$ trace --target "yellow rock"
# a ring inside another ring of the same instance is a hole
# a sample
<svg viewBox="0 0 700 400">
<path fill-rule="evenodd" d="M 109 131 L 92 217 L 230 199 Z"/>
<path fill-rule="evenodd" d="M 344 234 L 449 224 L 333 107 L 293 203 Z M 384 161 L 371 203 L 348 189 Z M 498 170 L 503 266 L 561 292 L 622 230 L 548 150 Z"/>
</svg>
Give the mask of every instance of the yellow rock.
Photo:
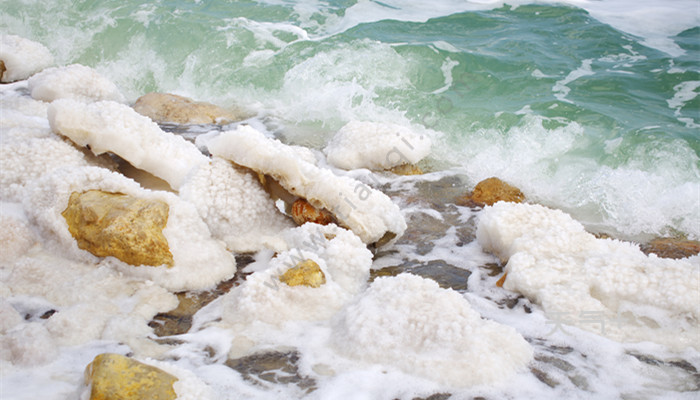
<svg viewBox="0 0 700 400">
<path fill-rule="evenodd" d="M 141 363 L 130 358 L 116 354 L 105 353 L 98 355 L 85 369 L 85 384 L 91 387 L 90 400 L 173 400 L 177 398 L 173 385 L 177 380 L 177 378 L 155 367 Z"/>
<path fill-rule="evenodd" d="M 77 241 L 78 247 L 99 257 L 112 256 L 128 264 L 157 266 L 164 265 L 172 266 L 174 262 L 167 240 L 162 232 L 167 223 L 169 208 L 168 204 L 160 201 L 144 200 L 118 193 L 109 193 L 96 190 L 92 190 L 83 193 L 73 192 L 70 197 L 68 205 L 62 214 L 66 221 L 71 234 Z"/>
<path fill-rule="evenodd" d="M 398 175 L 420 175 L 424 173 L 420 168 L 415 165 L 411 164 L 404 164 L 393 167 L 388 171 Z"/>
<path fill-rule="evenodd" d="M 280 278 L 280 280 L 290 286 L 297 286 L 302 285 L 317 288 L 326 282 L 325 276 L 317 263 L 312 260 L 308 259 L 302 262 L 301 262 L 295 267 L 288 269 Z"/>
<path fill-rule="evenodd" d="M 316 223 L 322 225 L 328 225 L 334 221 L 332 214 L 328 211 L 324 209 L 318 209 L 312 205 L 307 200 L 299 198 L 292 205 L 292 218 L 298 225 L 302 225 L 307 222 Z"/>
<path fill-rule="evenodd" d="M 508 202 L 521 203 L 525 198 L 522 192 L 517 188 L 495 177 L 491 177 L 478 183 L 471 194 L 471 195 L 463 197 L 457 200 L 457 203 L 461 205 L 476 206 L 492 205 L 499 201 L 504 201 Z"/>
<path fill-rule="evenodd" d="M 140 97 L 135 103 L 133 107 L 135 111 L 150 118 L 157 123 L 200 124 L 223 124 L 244 118 L 227 110 L 212 104 L 201 102 L 197 102 L 188 98 L 176 95 L 164 93 L 149 93 Z"/>
</svg>

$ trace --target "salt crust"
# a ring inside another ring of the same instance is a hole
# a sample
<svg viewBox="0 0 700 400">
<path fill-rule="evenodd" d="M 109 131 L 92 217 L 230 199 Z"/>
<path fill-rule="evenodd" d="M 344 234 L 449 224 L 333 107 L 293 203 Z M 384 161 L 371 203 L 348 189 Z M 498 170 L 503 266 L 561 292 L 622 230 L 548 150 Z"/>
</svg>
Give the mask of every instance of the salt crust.
<svg viewBox="0 0 700 400">
<path fill-rule="evenodd" d="M 14 203 L 9 203 L 0 201 L 0 226 L 2 226 L 2 230 L 0 230 L 0 263 L 11 262 L 23 255 L 38 241 L 32 230 L 20 204 Z"/>
<path fill-rule="evenodd" d="M 342 354 L 368 362 L 392 365 L 407 372 L 421 376 L 452 386 L 469 386 L 489 383 L 505 379 L 523 368 L 534 356 L 530 346 L 515 329 L 492 321 L 482 319 L 462 295 L 450 289 L 443 289 L 434 281 L 409 274 L 401 274 L 395 277 L 381 277 L 376 279 L 365 293 L 348 306 L 336 317 L 333 329 L 332 345 Z"/>
<path fill-rule="evenodd" d="M 220 241 L 212 239 L 207 226 L 202 220 L 193 205 L 168 192 L 144 190 L 137 183 L 119 174 L 103 168 L 95 167 L 57 169 L 28 185 L 23 200 L 24 207 L 31 222 L 38 226 L 44 239 L 54 243 L 57 252 L 66 252 L 66 256 L 87 262 L 97 263 L 100 259 L 79 248 L 68 230 L 65 220 L 61 214 L 66 208 L 71 193 L 75 191 L 100 190 L 108 192 L 122 193 L 140 198 L 164 201 L 169 205 L 168 222 L 163 232 L 169 244 L 174 260 L 174 267 L 136 267 L 128 265 L 112 257 L 106 259 L 116 270 L 126 275 L 150 280 L 172 291 L 206 289 L 232 276 L 236 270 L 235 259 Z"/>
<path fill-rule="evenodd" d="M 124 103 L 125 99 L 115 84 L 90 67 L 78 64 L 68 66 L 48 68 L 28 79 L 28 87 L 32 97 L 37 100 L 48 102 L 63 98 L 86 102 L 106 100 Z"/>
<path fill-rule="evenodd" d="M 208 158 L 199 152 L 195 146 L 181 137 L 164 132 L 149 118 L 141 115 L 126 105 L 110 101 L 103 101 L 87 104 L 70 99 L 61 99 L 52 102 L 48 109 L 48 118 L 52 130 L 69 138 L 78 145 L 84 146 L 89 145 L 93 153 L 97 155 L 110 151 L 118 155 L 135 167 L 142 169 L 168 182 L 177 191 L 195 167 L 208 163 Z"/>
<path fill-rule="evenodd" d="M 503 260 L 507 260 L 505 288 L 519 292 L 541 305 L 548 316 L 559 321 L 587 318 L 589 323 L 579 325 L 585 329 L 602 334 L 600 320 L 605 324 L 604 335 L 619 341 L 650 341 L 666 345 L 671 349 L 680 350 L 690 346 L 700 350 L 700 329 L 697 322 L 700 317 L 700 257 L 677 260 L 660 258 L 655 255 L 644 255 L 636 244 L 609 239 L 599 239 L 586 232 L 582 225 L 563 212 L 536 205 L 499 202 L 484 209 L 480 217 L 477 230 L 478 243 L 486 250 L 492 252 Z"/>
<path fill-rule="evenodd" d="M 277 209 L 274 202 L 262 187 L 256 176 L 249 170 L 234 166 L 229 161 L 215 157 L 212 161 L 197 168 L 180 189 L 180 197 L 195 205 L 200 215 L 207 224 L 213 236 L 224 241 L 229 249 L 238 252 L 258 251 L 263 248 L 284 249 L 285 244 L 279 233 L 296 225 Z"/>
<path fill-rule="evenodd" d="M 280 253 L 271 260 L 268 268 L 248 276 L 245 282 L 225 296 L 224 323 L 242 328 L 255 322 L 261 322 L 279 327 L 288 321 L 324 320 L 329 318 L 366 286 L 372 261 L 372 254 L 355 234 L 333 224 L 325 226 L 308 223 L 287 232 L 286 237 L 290 249 Z M 294 267 L 304 259 L 311 259 L 317 263 L 326 277 L 326 283 L 317 288 L 302 286 L 290 286 L 280 281 L 279 277 L 288 269 Z"/>
<path fill-rule="evenodd" d="M 49 50 L 42 44 L 14 35 L 0 35 L 0 59 L 4 62 L 6 70 L 2 77 L 2 82 L 4 83 L 27 79 L 34 74 L 50 66 L 54 63 L 53 57 Z"/>
<path fill-rule="evenodd" d="M 352 169 L 365 168 L 376 170 L 388 169 L 403 164 L 415 164 L 430 153 L 431 142 L 427 135 L 421 135 L 401 125 L 383 123 L 351 121 L 340 129 L 329 142 L 324 151 L 328 158 L 328 162 L 336 167 L 348 170 Z"/>
<path fill-rule="evenodd" d="M 306 160 L 292 146 L 288 146 L 275 139 L 266 138 L 262 133 L 247 125 L 239 125 L 236 130 L 227 131 L 207 143 L 210 154 L 230 160 L 238 164 L 273 177 L 287 190 L 294 194 L 307 199 L 312 205 L 330 210 L 342 224 L 350 229 L 366 243 L 374 243 L 383 237 L 385 233 L 392 232 L 399 236 L 406 230 L 406 224 L 398 206 L 394 204 L 388 196 L 354 179 L 335 175 L 331 170 L 321 168 Z"/>
</svg>

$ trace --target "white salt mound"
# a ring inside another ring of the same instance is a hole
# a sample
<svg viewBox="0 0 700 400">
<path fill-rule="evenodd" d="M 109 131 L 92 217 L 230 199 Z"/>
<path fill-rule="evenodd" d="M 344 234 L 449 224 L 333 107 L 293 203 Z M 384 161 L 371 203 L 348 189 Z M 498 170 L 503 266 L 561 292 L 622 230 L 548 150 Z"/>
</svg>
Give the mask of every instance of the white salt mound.
<svg viewBox="0 0 700 400">
<path fill-rule="evenodd" d="M 0 201 L 0 226 L 2 226 L 2 230 L 0 230 L 0 262 L 11 262 L 23 255 L 36 243 L 36 238 L 32 230 L 20 204 Z"/>
<path fill-rule="evenodd" d="M 366 286 L 372 261 L 372 254 L 357 236 L 351 232 L 332 224 L 325 226 L 308 223 L 288 232 L 286 236 L 291 249 L 280 253 L 271 260 L 268 268 L 250 275 L 244 283 L 226 295 L 224 321 L 229 324 L 243 326 L 256 322 L 263 322 L 277 327 L 287 321 L 322 320 L 329 318 Z M 317 288 L 302 286 L 290 286 L 280 281 L 280 276 L 306 259 L 311 259 L 317 263 L 325 275 L 326 283 Z"/>
<path fill-rule="evenodd" d="M 347 170 L 361 168 L 367 168 L 373 170 L 389 169 L 402 164 L 415 164 L 429 154 L 431 147 L 431 141 L 426 134 L 419 134 L 403 126 L 398 125 L 369 122 L 352 121 L 341 128 L 330 141 L 324 150 L 330 164 Z"/>
<path fill-rule="evenodd" d="M 181 137 L 164 132 L 149 118 L 141 115 L 126 105 L 110 101 L 103 101 L 87 104 L 70 99 L 59 99 L 50 104 L 48 111 L 48 118 L 53 131 L 67 137 L 80 146 L 89 145 L 92 152 L 97 155 L 110 151 L 118 155 L 135 167 L 146 171 L 168 182 L 177 191 L 195 167 L 208 163 L 208 158 L 199 152 L 195 146 Z"/>
<path fill-rule="evenodd" d="M 334 326 L 333 345 L 341 354 L 368 362 L 391 365 L 404 371 L 449 385 L 462 387 L 489 383 L 507 379 L 524 367 L 534 356 L 530 346 L 515 329 L 482 318 L 458 292 L 440 288 L 436 282 L 409 274 L 402 274 L 395 277 L 383 277 L 376 279 L 365 293 L 340 313 Z"/>
<path fill-rule="evenodd" d="M 700 329 L 697 322 L 700 317 L 700 257 L 677 260 L 660 258 L 655 255 L 645 255 L 635 244 L 609 239 L 598 239 L 585 231 L 582 225 L 563 212 L 541 206 L 500 202 L 482 211 L 477 230 L 478 243 L 485 249 L 508 261 L 506 267 L 507 276 L 504 287 L 521 293 L 542 306 L 546 314 L 558 320 L 579 321 L 581 328 L 621 341 L 650 341 L 666 345 L 675 350 L 680 350 L 690 346 L 700 350 Z"/>
<path fill-rule="evenodd" d="M 168 221 L 163 233 L 168 242 L 174 261 L 174 267 L 135 267 L 124 263 L 112 257 L 107 258 L 102 262 L 108 264 L 117 271 L 127 276 L 150 280 L 172 291 L 208 289 L 221 281 L 232 277 L 236 270 L 235 258 L 220 241 L 212 239 L 207 226 L 202 220 L 194 206 L 169 192 L 144 190 L 135 182 L 119 174 L 103 168 L 94 167 L 60 169 L 44 176 L 28 185 L 23 200 L 23 204 L 30 220 L 40 229 L 45 241 L 54 243 L 57 251 L 75 259 L 96 264 L 100 260 L 86 251 L 80 249 L 68 230 L 67 224 L 61 213 L 65 210 L 71 193 L 75 191 L 101 190 L 107 192 L 122 193 L 136 197 L 167 202 L 169 206 Z"/>
<path fill-rule="evenodd" d="M 86 102 L 106 100 L 124 103 L 125 99 L 115 84 L 90 67 L 78 64 L 66 66 L 49 68 L 31 77 L 28 81 L 28 87 L 33 99 L 49 102 L 63 98 Z"/>
<path fill-rule="evenodd" d="M 273 177 L 288 191 L 307 200 L 316 207 L 325 208 L 333 213 L 341 224 L 349 228 L 366 243 L 374 243 L 390 232 L 399 237 L 406 228 L 406 223 L 397 205 L 386 195 L 352 178 L 336 176 L 331 170 L 320 168 L 302 157 L 294 147 L 286 145 L 277 140 L 268 138 L 250 126 L 243 125 L 234 130 L 225 132 L 207 143 L 210 154 L 230 160 L 238 164 Z"/>
<path fill-rule="evenodd" d="M 230 250 L 238 252 L 248 252 L 257 251 L 266 247 L 278 249 L 284 247 L 284 242 L 280 235 L 284 231 L 295 226 L 291 219 L 282 214 L 251 171 L 232 165 L 229 161 L 214 157 L 212 162 L 199 166 L 180 189 L 180 197 L 195 205 L 200 215 L 208 225 L 213 236 L 224 241 Z"/>
<path fill-rule="evenodd" d="M 15 35 L 0 35 L 0 59 L 4 63 L 6 70 L 2 75 L 0 81 L 4 83 L 27 79 L 34 74 L 52 65 L 54 62 L 53 56 L 47 48 L 41 44 Z"/>
</svg>

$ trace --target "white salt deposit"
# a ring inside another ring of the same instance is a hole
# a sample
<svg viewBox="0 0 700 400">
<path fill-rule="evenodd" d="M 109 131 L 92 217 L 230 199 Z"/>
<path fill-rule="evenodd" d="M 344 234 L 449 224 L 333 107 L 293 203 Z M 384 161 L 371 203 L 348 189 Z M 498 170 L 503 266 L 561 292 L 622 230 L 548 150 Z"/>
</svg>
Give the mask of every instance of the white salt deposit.
<svg viewBox="0 0 700 400">
<path fill-rule="evenodd" d="M 546 314 L 560 322 L 577 318 L 590 322 L 582 327 L 619 341 L 652 341 L 680 351 L 688 346 L 700 349 L 700 329 L 697 324 L 700 314 L 700 290 L 700 257 L 678 260 L 660 258 L 642 253 L 637 245 L 610 239 L 598 239 L 585 231 L 582 225 L 563 212 L 536 205 L 501 203 L 485 208 L 480 217 L 477 233 L 478 243 L 485 249 L 508 261 L 506 266 L 507 276 L 504 287 L 521 293 L 542 306 Z"/>
<path fill-rule="evenodd" d="M 232 165 L 229 161 L 214 157 L 212 162 L 199 166 L 180 189 L 180 197 L 195 205 L 200 215 L 208 225 L 212 235 L 224 241 L 231 250 L 239 252 L 257 251 L 267 247 L 272 248 L 284 248 L 284 242 L 280 236 L 283 231 L 296 225 L 279 211 L 252 171 Z"/>
<path fill-rule="evenodd" d="M 388 169 L 403 164 L 415 164 L 430 153 L 431 142 L 427 134 L 419 134 L 406 127 L 394 124 L 352 121 L 341 128 L 329 142 L 324 151 L 327 156 L 329 163 L 339 168 L 348 169 L 368 168 L 374 170 Z"/>
<path fill-rule="evenodd" d="M 92 152 L 97 155 L 110 151 L 118 155 L 135 167 L 142 169 L 168 182 L 177 191 L 187 178 L 188 174 L 196 167 L 207 163 L 208 159 L 192 144 L 180 137 L 164 132 L 149 118 L 141 115 L 128 106 L 113 101 L 104 101 L 87 104 L 70 99 L 59 99 L 50 104 L 48 111 L 48 117 L 52 130 L 69 138 L 78 145 L 89 146 Z"/>
<path fill-rule="evenodd" d="M 357 236 L 349 231 L 334 225 L 321 226 L 317 224 L 307 223 L 288 232 L 287 238 L 290 249 L 279 254 L 270 261 L 268 268 L 250 275 L 245 282 L 225 296 L 224 322 L 241 328 L 254 322 L 261 322 L 279 327 L 288 321 L 311 320 L 315 321 L 328 319 L 353 297 L 365 287 L 372 261 L 372 254 Z M 305 286 L 290 286 L 280 281 L 280 276 L 306 259 L 311 259 L 317 263 L 325 275 L 326 283 L 317 288 Z"/>
<path fill-rule="evenodd" d="M 125 99 L 115 84 L 90 67 L 78 64 L 66 66 L 49 68 L 29 78 L 28 85 L 31 95 L 34 99 L 49 102 L 64 98 L 87 102 L 106 100 L 124 103 Z"/>
<path fill-rule="evenodd" d="M 450 289 L 441 289 L 436 282 L 409 274 L 402 274 L 395 277 L 377 278 L 366 292 L 342 311 L 337 318 L 332 339 L 335 348 L 349 357 L 375 363 L 392 365 L 410 373 L 425 377 L 452 386 L 467 386 L 506 380 L 523 368 L 533 358 L 533 352 L 528 343 L 513 328 L 490 321 L 482 319 L 462 295 Z"/>
<path fill-rule="evenodd" d="M 208 228 L 202 220 L 193 205 L 168 192 L 141 189 L 137 183 L 119 174 L 103 168 L 95 167 L 84 167 L 71 169 L 60 169 L 29 184 L 22 201 L 30 219 L 41 231 L 44 240 L 53 243 L 57 250 L 73 258 L 87 262 L 97 263 L 100 259 L 80 249 L 68 230 L 65 220 L 61 214 L 66 208 L 71 193 L 76 191 L 99 190 L 166 202 L 169 206 L 168 221 L 163 233 L 167 240 L 174 260 L 174 267 L 133 267 L 111 257 L 104 260 L 119 272 L 129 276 L 151 280 L 167 289 L 175 291 L 204 289 L 233 276 L 236 270 L 235 258 L 227 251 L 223 243 L 211 238 Z"/>
<path fill-rule="evenodd" d="M 289 192 L 307 199 L 312 205 L 330 210 L 342 224 L 350 229 L 366 243 L 374 243 L 381 239 L 385 234 L 390 233 L 400 236 L 406 228 L 406 224 L 398 206 L 394 204 L 388 196 L 352 178 L 336 176 L 331 170 L 320 168 L 301 157 L 295 149 L 276 140 L 265 137 L 262 133 L 249 126 L 243 125 L 234 130 L 225 132 L 207 143 L 210 154 L 230 160 L 238 164 L 273 177 Z"/>
<path fill-rule="evenodd" d="M 14 35 L 0 35 L 0 60 L 4 63 L 6 70 L 2 75 L 0 81 L 4 83 L 27 79 L 34 74 L 50 66 L 54 63 L 53 57 L 49 50 L 42 44 Z"/>
</svg>

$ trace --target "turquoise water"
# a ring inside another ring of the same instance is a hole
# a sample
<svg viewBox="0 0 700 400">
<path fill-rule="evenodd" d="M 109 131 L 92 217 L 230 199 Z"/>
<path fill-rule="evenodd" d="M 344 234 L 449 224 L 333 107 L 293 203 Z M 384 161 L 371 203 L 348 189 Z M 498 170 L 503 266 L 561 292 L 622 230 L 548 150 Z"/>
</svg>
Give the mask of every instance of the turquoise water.
<svg viewBox="0 0 700 400">
<path fill-rule="evenodd" d="M 700 30 L 698 2 L 594 2 L 586 9 L 555 3 L 438 1 L 429 5 L 408 1 L 155 1 L 1 1 L 2 15 L 1 31 L 40 41 L 54 53 L 58 64 L 82 63 L 93 67 L 113 80 L 131 101 L 150 91 L 172 92 L 223 105 L 245 108 L 285 141 L 321 148 L 336 130 L 352 119 L 408 124 L 433 136 L 435 145 L 428 164 L 436 169 L 453 168 L 464 173 L 471 185 L 494 174 L 520 187 L 530 199 L 568 211 L 592 229 L 631 238 L 678 234 L 700 239 Z"/>
</svg>

